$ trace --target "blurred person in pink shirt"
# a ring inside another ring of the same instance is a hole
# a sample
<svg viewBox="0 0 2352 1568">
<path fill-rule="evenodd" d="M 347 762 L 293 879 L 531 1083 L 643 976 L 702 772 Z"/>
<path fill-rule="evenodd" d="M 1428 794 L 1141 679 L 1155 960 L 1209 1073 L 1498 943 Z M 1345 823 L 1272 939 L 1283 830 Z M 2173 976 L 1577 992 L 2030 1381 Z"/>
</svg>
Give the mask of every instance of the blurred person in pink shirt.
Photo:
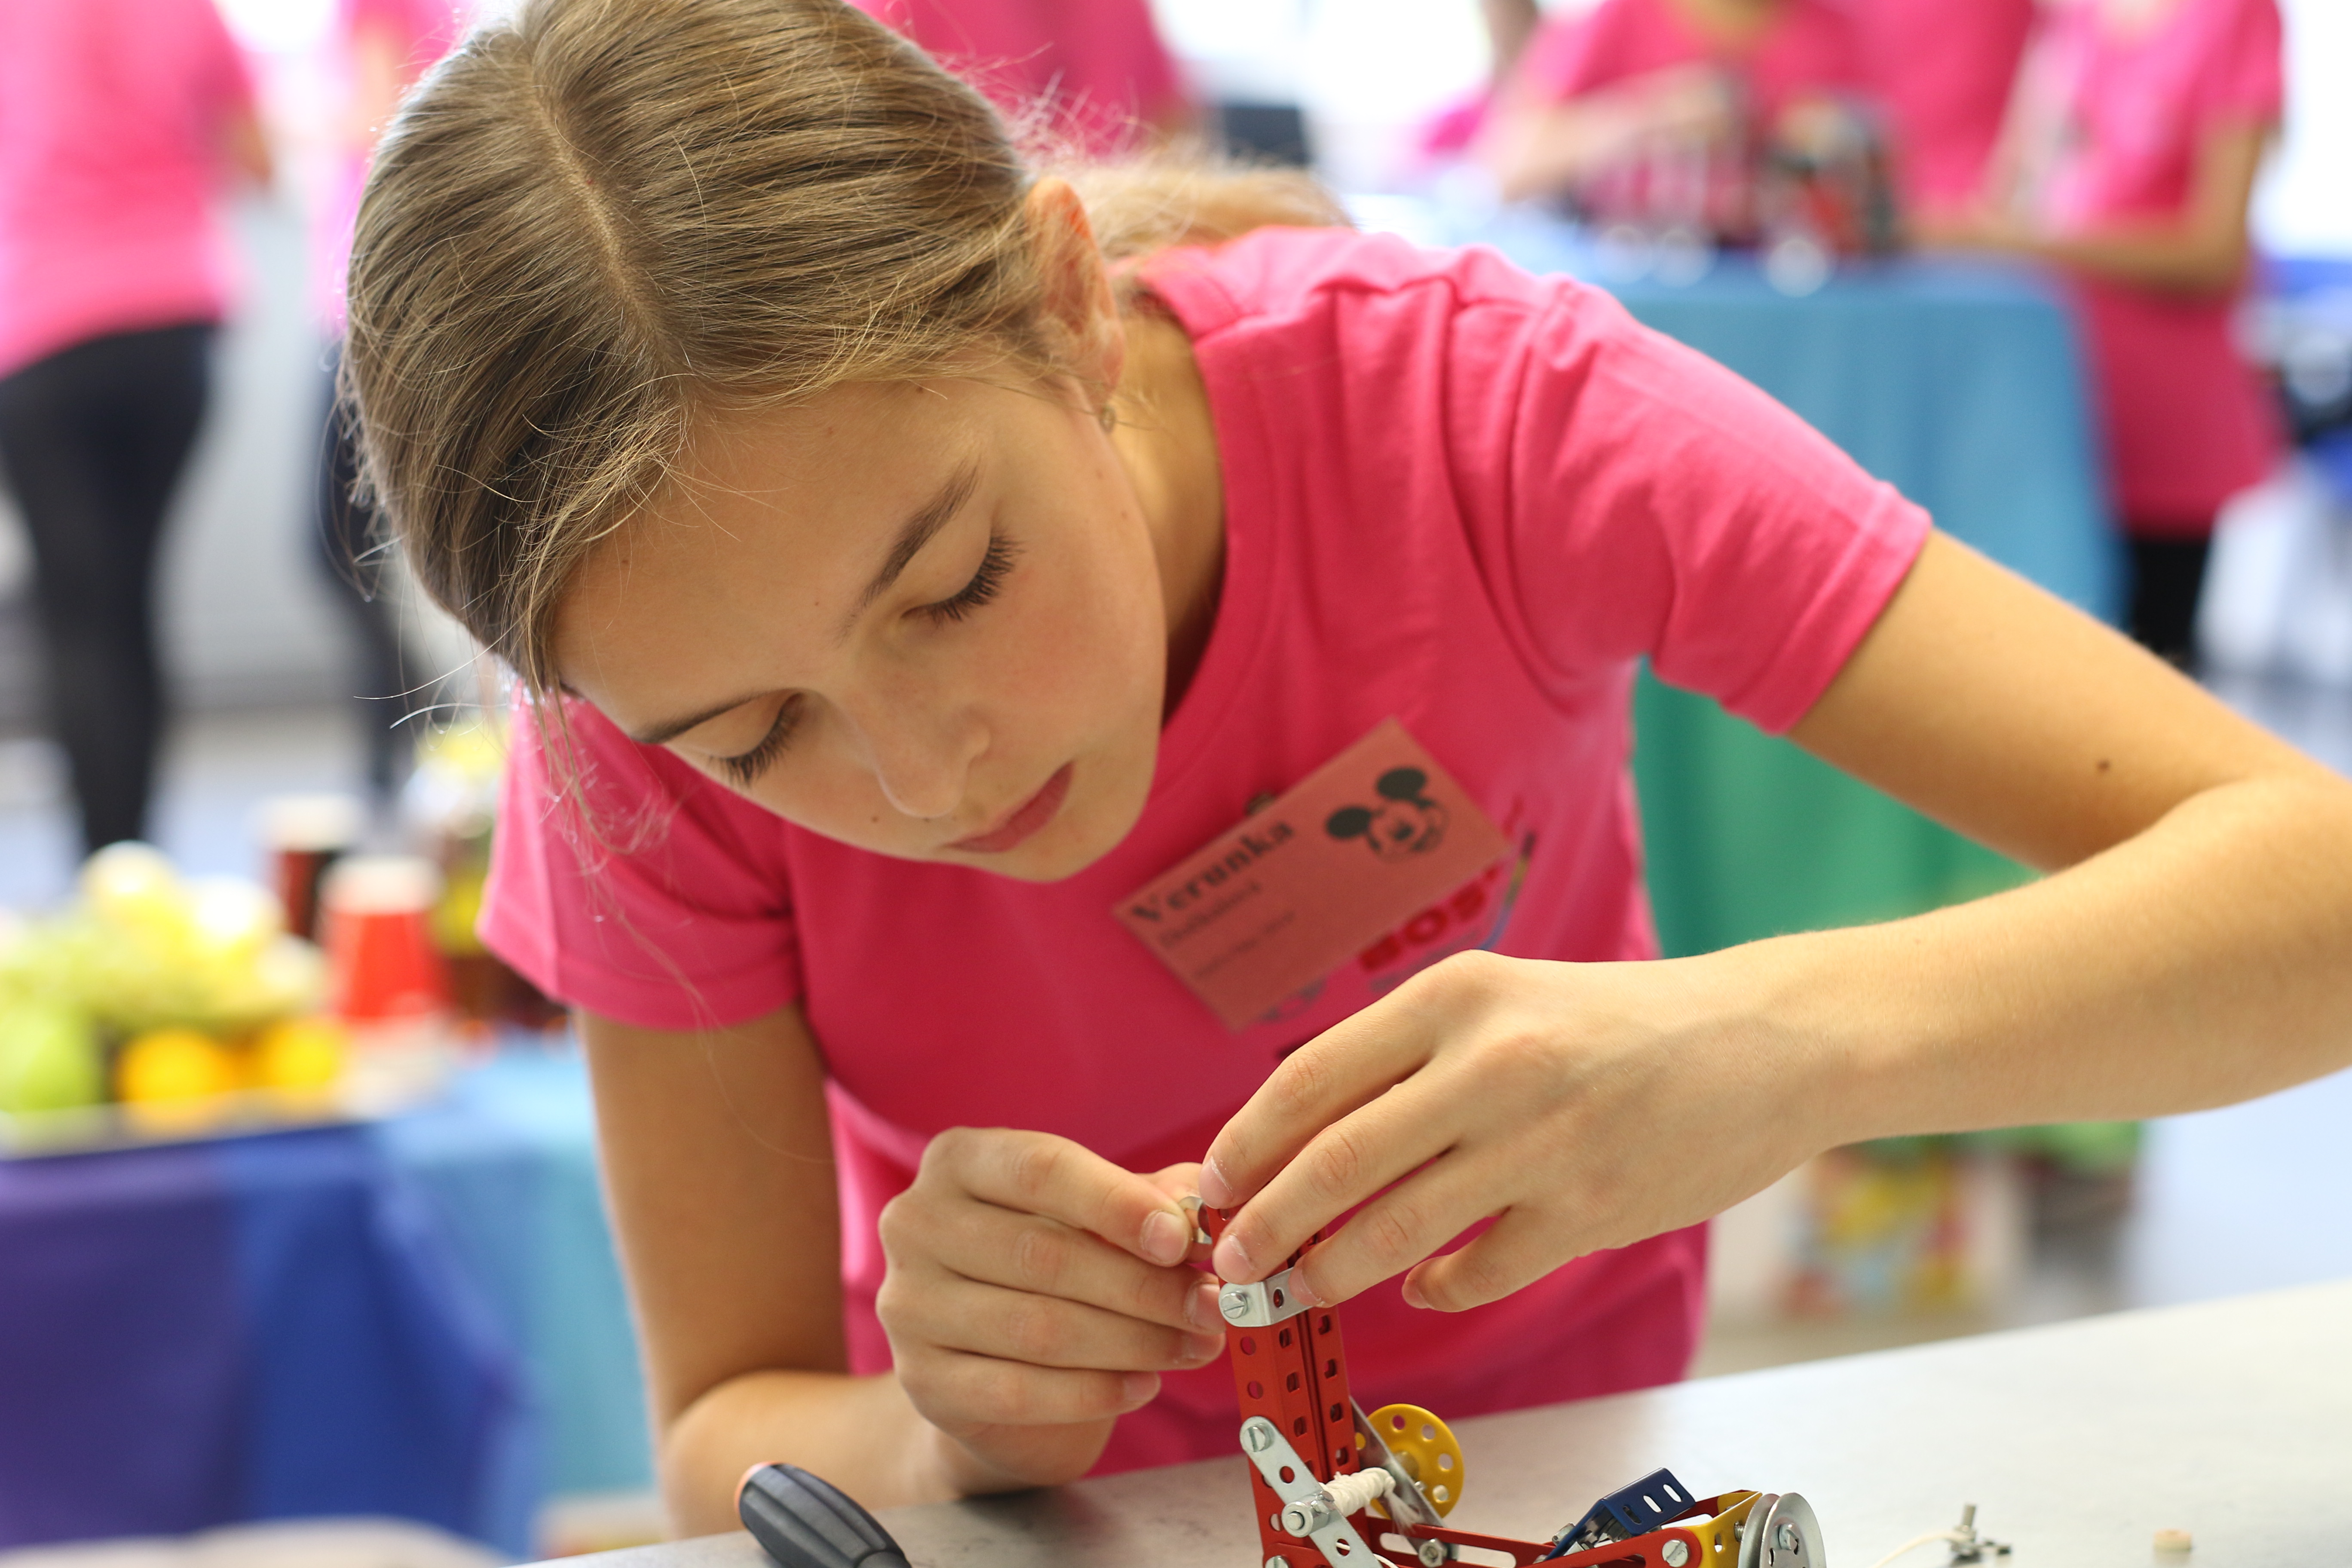
<svg viewBox="0 0 2352 1568">
<path fill-rule="evenodd" d="M 1192 128 L 1193 106 L 1153 19 L 1148 0 L 852 0 L 859 8 L 888 24 L 950 69 L 971 82 L 1018 122 L 1045 105 L 1045 129 L 1079 157 L 1103 157 L 1130 150 L 1144 140 Z"/>
<path fill-rule="evenodd" d="M 1854 14 L 1862 30 L 1872 80 L 1891 118 L 1906 210 L 1915 213 L 1946 212 L 1972 205 L 1979 194 L 2000 136 L 2009 100 L 2035 21 L 2035 0 L 1857 0 Z"/>
<path fill-rule="evenodd" d="M 2056 13 L 2021 89 L 2016 133 L 1997 188 L 1983 205 L 1925 230 L 1932 238 L 2039 257 L 2065 268 L 2074 283 L 2105 428 L 2113 503 L 2131 546 L 2130 630 L 2147 647 L 2185 668 L 2193 662 L 2194 624 L 2215 516 L 2228 498 L 2264 478 L 2283 450 L 2273 401 L 2234 344 L 2231 321 L 2250 269 L 2249 205 L 2263 154 L 2283 115 L 2282 22 L 2274 0 L 2073 0 Z"/>
<path fill-rule="evenodd" d="M 1478 139 L 1476 152 L 1507 200 L 1575 192 L 1662 143 L 1716 150 L 1759 142 L 1789 111 L 1822 96 L 1860 92 L 1868 87 L 1862 37 L 1851 15 L 1833 0 L 1605 0 L 1587 13 L 1545 20 L 1528 41 Z"/>
<path fill-rule="evenodd" d="M 230 268 L 213 204 L 236 174 L 266 186 L 272 174 L 247 68 L 210 0 L 16 0 L 0 7 L 0 458 L 32 541 L 50 722 L 67 754 L 86 847 L 143 836 L 166 700 L 154 644 L 152 580 L 161 526 L 207 403 L 210 342 L 229 300 Z"/>
<path fill-rule="evenodd" d="M 385 809 L 402 783 L 412 747 L 400 724 L 419 706 L 420 679 L 406 668 L 396 605 L 383 595 L 377 519 L 354 494 L 357 458 L 351 431 L 335 401 L 333 386 L 341 353 L 352 228 L 376 140 L 408 89 L 462 38 L 471 6 L 467 0 L 338 0 L 327 62 L 341 89 L 336 162 L 313 231 L 315 309 L 327 345 L 315 506 L 319 554 L 356 656 L 352 673 L 369 790 L 380 809 Z"/>
</svg>

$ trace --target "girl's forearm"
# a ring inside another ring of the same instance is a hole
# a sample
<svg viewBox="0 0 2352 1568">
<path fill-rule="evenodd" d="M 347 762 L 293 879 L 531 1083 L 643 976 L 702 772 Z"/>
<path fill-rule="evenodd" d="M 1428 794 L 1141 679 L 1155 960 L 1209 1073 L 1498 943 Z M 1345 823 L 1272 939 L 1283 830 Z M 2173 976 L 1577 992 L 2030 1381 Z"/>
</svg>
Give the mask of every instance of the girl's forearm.
<svg viewBox="0 0 2352 1568">
<path fill-rule="evenodd" d="M 710 1390 L 677 1415 L 661 1436 L 659 1463 L 663 1491 L 675 1531 L 685 1536 L 735 1529 L 734 1490 L 746 1468 L 778 1460 L 809 1468 L 870 1509 L 942 1500 L 992 1489 L 970 1455 L 917 1412 L 895 1376 L 777 1370 L 741 1374 Z"/>
<path fill-rule="evenodd" d="M 2267 775 L 2209 790 L 2186 801 L 2143 834 L 2047 879 L 1992 897 L 1885 925 L 1766 941 L 1717 955 L 1735 994 L 1758 998 L 1771 1049 L 1801 1065 L 1821 1147 L 1880 1137 L 2084 1119 L 2131 1118 L 2186 1111 L 2240 1100 L 2352 1064 L 2352 785 L 2315 771 L 2307 775 Z"/>
<path fill-rule="evenodd" d="M 2243 275 L 2247 256 L 2243 231 L 2231 237 L 2204 234 L 2189 224 L 2155 224 L 2144 228 L 2118 228 L 2063 237 L 2042 237 L 2033 242 L 2032 251 L 2050 261 L 2115 280 L 2187 294 L 2218 294 L 2232 289 Z"/>
</svg>

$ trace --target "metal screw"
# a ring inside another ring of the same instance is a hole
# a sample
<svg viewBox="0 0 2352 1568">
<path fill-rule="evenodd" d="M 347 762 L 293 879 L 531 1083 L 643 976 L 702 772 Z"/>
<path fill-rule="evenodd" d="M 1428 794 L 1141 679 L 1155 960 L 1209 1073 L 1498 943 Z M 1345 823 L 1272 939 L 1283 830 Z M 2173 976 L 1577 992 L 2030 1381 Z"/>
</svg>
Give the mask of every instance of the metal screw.
<svg viewBox="0 0 2352 1568">
<path fill-rule="evenodd" d="M 1687 1545 L 1680 1539 L 1669 1539 L 1661 1548 L 1661 1558 L 1668 1568 L 1685 1568 L 1685 1564 L 1688 1563 L 1690 1554 Z"/>
<path fill-rule="evenodd" d="M 1800 1542 L 1799 1533 L 1792 1523 L 1784 1521 L 1780 1526 L 1776 1535 L 1776 1543 L 1780 1551 L 1793 1553 L 1799 1550 Z"/>
<path fill-rule="evenodd" d="M 1423 1568 L 1439 1568 L 1449 1560 L 1446 1543 L 1435 1541 L 1423 1541 L 1417 1548 L 1417 1555 Z"/>
<path fill-rule="evenodd" d="M 1228 1286 L 1220 1292 L 1219 1304 L 1221 1313 L 1228 1319 L 1238 1322 L 1251 1312 L 1249 1298 L 1241 1287 Z"/>
<path fill-rule="evenodd" d="M 1276 1436 L 1270 1425 L 1261 1419 L 1254 1418 L 1244 1425 L 1242 1438 L 1244 1448 L 1253 1453 L 1263 1453 L 1272 1447 Z"/>
</svg>

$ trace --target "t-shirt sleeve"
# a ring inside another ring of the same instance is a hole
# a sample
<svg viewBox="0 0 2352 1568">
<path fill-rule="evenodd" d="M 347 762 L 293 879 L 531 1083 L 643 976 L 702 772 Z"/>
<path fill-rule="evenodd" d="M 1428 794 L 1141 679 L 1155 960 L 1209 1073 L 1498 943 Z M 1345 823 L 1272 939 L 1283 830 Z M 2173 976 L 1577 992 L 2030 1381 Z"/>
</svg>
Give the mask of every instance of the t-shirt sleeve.
<svg viewBox="0 0 2352 1568">
<path fill-rule="evenodd" d="M 2206 75 L 2207 90 L 2200 108 L 2206 122 L 2271 123 L 2283 114 L 2284 95 L 2282 22 L 2275 0 L 2238 0 L 2231 12 L 2231 24 Z"/>
<path fill-rule="evenodd" d="M 1496 603 L 1532 666 L 1566 691 L 1598 669 L 1642 656 L 1665 682 L 1707 695 L 1768 731 L 1781 732 L 1801 719 L 1831 683 L 1900 584 L 1931 529 L 1927 515 L 1765 394 L 1713 361 L 1634 322 L 1611 298 L 1564 279 L 1540 279 L 1522 297 L 1466 304 L 1451 334 L 1449 437 L 1458 485 Z"/>
<path fill-rule="evenodd" d="M 535 714 L 518 706 L 478 934 L 491 950 L 554 999 L 640 1026 L 684 1030 L 742 1023 L 797 1000 L 803 986 L 780 819 L 716 784 L 668 752 L 634 743 L 584 703 L 573 702 L 563 732 L 542 741 Z"/>
</svg>

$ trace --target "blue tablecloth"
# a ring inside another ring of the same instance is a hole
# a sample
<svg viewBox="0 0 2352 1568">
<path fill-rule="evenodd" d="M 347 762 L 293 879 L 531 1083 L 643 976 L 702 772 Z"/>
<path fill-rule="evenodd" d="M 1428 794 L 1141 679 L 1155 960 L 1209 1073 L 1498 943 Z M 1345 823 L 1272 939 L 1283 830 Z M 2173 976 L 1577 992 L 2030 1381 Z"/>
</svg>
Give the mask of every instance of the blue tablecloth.
<svg viewBox="0 0 2352 1568">
<path fill-rule="evenodd" d="M 541 1485 L 533 1424 L 512 1342 L 415 1186 L 398 1178 L 369 1131 L 335 1129 L 194 1145 L 0 1163 L 0 1546 L 133 1533 L 178 1532 L 230 1521 L 323 1514 L 385 1514 L 414 1518 L 521 1552 Z"/>
<path fill-rule="evenodd" d="M 583 1063 L 574 1050 L 513 1049 L 459 1079 L 443 1104 L 379 1126 L 373 1136 L 388 1168 L 399 1174 L 442 1225 L 447 1242 L 519 1357 L 539 1436 L 544 1492 L 551 1496 L 639 1489 L 653 1484 L 646 1408 L 634 1335 L 604 1209 L 595 1161 L 592 1107 Z"/>
<path fill-rule="evenodd" d="M 536 1509 L 548 1495 L 643 1489 L 652 1480 L 635 1348 L 597 1184 L 588 1092 L 576 1054 L 520 1048 L 463 1074 L 436 1106 L 381 1124 L 0 1164 L 0 1546 L 194 1529 L 239 1521 L 331 1514 L 412 1517 L 527 1556 Z"/>
</svg>

